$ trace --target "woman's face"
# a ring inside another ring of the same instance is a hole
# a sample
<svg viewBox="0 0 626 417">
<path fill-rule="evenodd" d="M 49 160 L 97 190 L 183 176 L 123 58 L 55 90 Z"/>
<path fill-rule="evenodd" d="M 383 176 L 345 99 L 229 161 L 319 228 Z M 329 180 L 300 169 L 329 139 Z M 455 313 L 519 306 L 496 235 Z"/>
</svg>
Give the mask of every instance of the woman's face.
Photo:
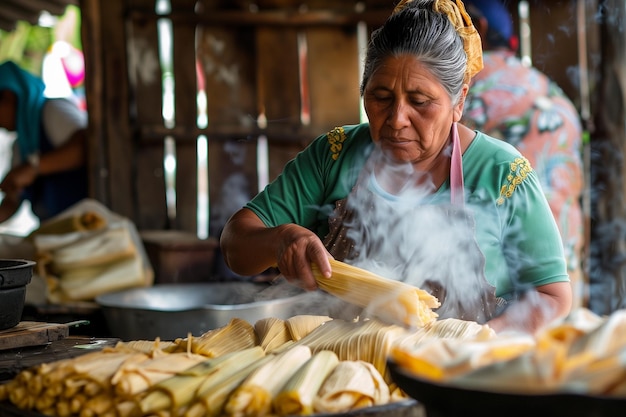
<svg viewBox="0 0 626 417">
<path fill-rule="evenodd" d="M 464 98 L 467 91 L 467 85 L 463 89 L 462 97 L 458 104 L 453 105 L 448 94 L 435 76 L 411 54 L 386 58 L 369 79 L 364 91 L 364 106 L 369 119 L 371 135 L 373 139 L 387 155 L 398 161 L 419 164 L 433 160 L 440 154 L 447 144 L 452 123 L 460 120 L 462 114 Z"/>
</svg>

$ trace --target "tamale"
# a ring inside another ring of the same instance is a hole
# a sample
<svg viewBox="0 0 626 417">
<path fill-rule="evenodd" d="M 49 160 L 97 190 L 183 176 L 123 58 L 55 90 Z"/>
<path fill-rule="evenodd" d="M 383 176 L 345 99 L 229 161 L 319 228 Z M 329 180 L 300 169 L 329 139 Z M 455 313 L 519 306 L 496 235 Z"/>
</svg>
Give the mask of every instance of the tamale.
<svg viewBox="0 0 626 417">
<path fill-rule="evenodd" d="M 65 271 L 77 268 L 103 264 L 114 261 L 121 258 L 132 256 L 136 253 L 136 248 L 128 228 L 117 225 L 106 230 L 88 236 L 70 244 L 55 249 L 51 251 L 53 260 L 53 269 L 56 271 Z"/>
<path fill-rule="evenodd" d="M 97 267 L 88 267 L 88 271 L 82 268 L 78 268 L 67 272 L 67 280 L 65 274 L 60 275 L 59 287 L 62 293 L 61 297 L 67 300 L 82 301 L 93 300 L 97 295 L 101 294 L 145 285 L 145 274 L 142 261 L 139 257 L 125 257 L 110 263 L 104 264 Z M 85 274 L 81 276 L 81 272 L 85 272 Z"/>
<path fill-rule="evenodd" d="M 332 319 L 331 317 L 318 315 L 297 315 L 287 319 L 285 322 L 292 340 L 297 341 L 299 340 L 324 323 Z"/>
<path fill-rule="evenodd" d="M 388 386 L 381 375 L 372 364 L 364 361 L 341 361 L 323 383 L 313 402 L 315 411 L 322 413 L 343 413 L 359 408 L 385 404 L 389 401 L 390 395 Z"/>
<path fill-rule="evenodd" d="M 292 340 L 288 329 L 285 320 L 273 317 L 257 320 L 254 326 L 261 347 L 263 347 L 266 352 L 270 352 L 275 349 L 281 346 L 285 343 Z"/>
<path fill-rule="evenodd" d="M 30 236 L 39 235 L 57 235 L 77 232 L 90 231 L 94 231 L 102 229 L 107 225 L 107 221 L 98 213 L 94 211 L 85 211 L 87 212 L 75 214 L 44 222 L 36 229 L 32 232 Z"/>
<path fill-rule="evenodd" d="M 311 356 L 311 350 L 305 345 L 296 345 L 276 356 L 250 374 L 230 396 L 224 408 L 226 415 L 239 417 L 248 416 L 263 416 L 272 413 L 272 402 L 279 391 L 289 379 Z"/>
<path fill-rule="evenodd" d="M 203 355 L 210 358 L 217 357 L 229 352 L 251 348 L 258 345 L 257 336 L 253 325 L 244 320 L 237 318 L 232 318 L 228 324 L 219 328 L 211 330 L 197 337 L 191 339 L 191 352 Z M 185 340 L 177 341 L 182 344 Z"/>
<path fill-rule="evenodd" d="M 362 360 L 373 364 L 379 372 L 387 378 L 387 357 L 393 345 L 399 340 L 407 335 L 407 331 L 404 327 L 388 324 L 375 319 L 371 319 L 360 322 L 351 322 L 335 319 L 326 322 L 296 343 L 309 346 L 314 353 L 323 350 L 330 350 L 336 353 L 340 360 Z"/>
<path fill-rule="evenodd" d="M 152 413 L 163 410 L 176 410 L 189 404 L 194 398 L 197 390 L 202 384 L 205 379 L 216 373 L 235 367 L 239 369 L 250 364 L 264 356 L 263 349 L 259 346 L 247 349 L 228 353 L 216 358 L 210 358 L 205 361 L 156 384 L 149 389 L 147 394 L 140 402 L 141 411 L 145 414 Z"/>
<path fill-rule="evenodd" d="M 135 363 L 121 366 L 112 377 L 111 384 L 114 388 L 116 394 L 121 398 L 130 397 L 146 390 L 150 387 L 180 372 L 184 371 L 201 362 L 206 361 L 206 356 L 183 352 L 162 354 L 139 363 Z"/>
<path fill-rule="evenodd" d="M 334 352 L 327 350 L 322 350 L 311 357 L 287 382 L 273 400 L 274 409 L 277 414 L 282 416 L 295 415 L 309 415 L 313 413 L 313 400 L 322 385 L 328 376 L 335 368 L 339 364 L 339 360 L 337 356 Z"/>
<path fill-rule="evenodd" d="M 204 380 L 202 384 L 197 388 L 195 398 L 185 413 L 185 417 L 215 417 L 223 415 L 223 408 L 231 393 L 253 372 L 257 369 L 273 359 L 274 355 L 267 355 L 249 363 L 239 364 L 212 375 Z"/>
<path fill-rule="evenodd" d="M 316 264 L 312 264 L 312 269 L 319 288 L 335 296 L 360 307 L 366 308 L 375 316 L 382 320 L 395 324 L 400 324 L 412 327 L 421 327 L 435 320 L 439 316 L 431 309 L 438 308 L 440 304 L 436 297 L 423 290 L 403 282 L 385 278 L 366 270 L 338 261 L 330 259 L 332 274 L 330 278 L 323 277 Z"/>
</svg>

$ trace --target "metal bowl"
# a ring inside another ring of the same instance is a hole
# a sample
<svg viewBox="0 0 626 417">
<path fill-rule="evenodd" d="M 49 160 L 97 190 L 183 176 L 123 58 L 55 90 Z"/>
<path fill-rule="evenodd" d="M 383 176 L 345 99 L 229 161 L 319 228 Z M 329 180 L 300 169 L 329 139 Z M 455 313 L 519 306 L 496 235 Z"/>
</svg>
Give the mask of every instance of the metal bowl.
<svg viewBox="0 0 626 417">
<path fill-rule="evenodd" d="M 308 294 L 293 285 L 275 286 L 263 283 L 237 282 L 218 282 L 214 283 L 156 284 L 151 287 L 133 289 L 100 295 L 95 299 L 101 308 L 111 335 L 124 340 L 153 340 L 158 337 L 162 340 L 173 340 L 190 334 L 198 336 L 207 331 L 226 325 L 233 318 L 240 318 L 253 324 L 261 318 L 272 317 L 285 319 L 297 314 L 314 314 L 310 311 L 303 311 L 303 302 Z"/>
<path fill-rule="evenodd" d="M 0 330 L 8 329 L 16 326 L 20 322 L 24 306 L 26 294 L 26 285 L 31 282 L 33 269 L 35 262 L 29 260 L 13 259 L 0 259 Z"/>
</svg>

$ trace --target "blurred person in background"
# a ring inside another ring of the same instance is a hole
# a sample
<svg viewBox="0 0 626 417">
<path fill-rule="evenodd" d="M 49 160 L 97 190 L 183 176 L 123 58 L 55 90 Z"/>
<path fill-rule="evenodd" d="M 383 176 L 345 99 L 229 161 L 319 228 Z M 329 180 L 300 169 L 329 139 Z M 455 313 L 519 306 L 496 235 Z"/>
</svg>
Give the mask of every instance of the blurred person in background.
<svg viewBox="0 0 626 417">
<path fill-rule="evenodd" d="M 68 98 L 48 98 L 44 95 L 45 85 L 40 78 L 24 70 L 11 60 L 0 64 L 0 127 L 17 134 L 13 148 L 13 160 L 12 167 L 0 182 L 0 190 L 3 194 L 0 206 L 0 224 L 11 218 L 17 211 L 25 199 L 30 201 L 32 210 L 40 221 L 44 221 L 55 215 L 88 196 L 88 184 L 86 160 L 86 139 L 87 117 L 86 112 L 80 109 L 75 102 Z"/>
<path fill-rule="evenodd" d="M 462 122 L 467 126 L 512 144 L 528 159 L 538 176 L 561 234 L 574 294 L 573 307 L 584 305 L 584 282 L 581 263 L 584 245 L 584 224 L 581 201 L 584 184 L 582 156 L 582 124 L 576 108 L 560 87 L 547 76 L 532 66 L 525 66 L 517 55 L 518 40 L 514 32 L 512 18 L 504 4 L 498 0 L 466 0 L 465 5 L 482 39 L 484 68 L 472 79 L 466 101 Z"/>
</svg>

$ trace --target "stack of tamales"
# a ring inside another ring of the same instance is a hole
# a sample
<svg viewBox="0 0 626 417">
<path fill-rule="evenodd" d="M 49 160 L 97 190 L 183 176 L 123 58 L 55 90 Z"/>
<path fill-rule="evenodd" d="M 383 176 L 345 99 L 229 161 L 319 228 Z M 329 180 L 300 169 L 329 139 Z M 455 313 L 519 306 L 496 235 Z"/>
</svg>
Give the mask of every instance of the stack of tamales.
<svg viewBox="0 0 626 417">
<path fill-rule="evenodd" d="M 34 410 L 50 416 L 69 417 L 104 416 L 116 417 L 167 416 L 203 417 L 218 416 L 306 415 L 313 413 L 345 413 L 357 408 L 379 405 L 407 398 L 385 376 L 385 359 L 395 343 L 409 343 L 437 337 L 468 337 L 484 327 L 467 322 L 443 320 L 413 331 L 373 319 L 360 322 L 333 320 L 325 316 L 310 316 L 302 315 L 285 320 L 261 319 L 253 325 L 241 319 L 233 319 L 226 325 L 197 337 L 190 336 L 172 341 L 139 341 L 121 342 L 114 348 L 108 348 L 78 357 L 40 365 L 22 371 L 12 380 L 0 387 L 0 401 L 7 400 L 23 410 Z M 272 327 L 288 330 L 281 344 L 268 335 L 282 333 Z M 264 339 L 271 343 L 262 346 Z"/>
<path fill-rule="evenodd" d="M 153 283 L 153 271 L 147 260 L 133 224 L 128 220 L 115 215 L 96 202 L 85 200 L 60 215 L 45 222 L 29 236 L 36 251 L 37 272 L 47 283 L 47 300 L 52 303 L 61 303 L 91 301 L 98 295 L 127 288 L 147 286 Z"/>
<path fill-rule="evenodd" d="M 436 297 L 423 290 L 403 282 L 385 278 L 366 270 L 338 261 L 331 259 L 332 277 L 324 277 L 317 266 L 312 263 L 312 269 L 319 288 L 345 301 L 366 309 L 374 316 L 386 322 L 412 327 L 422 327 L 434 321 L 438 316 L 433 310 L 441 305 Z"/>
<path fill-rule="evenodd" d="M 421 379 L 458 386 L 500 392 L 524 394 L 570 393 L 626 397 L 626 310 L 620 310 L 607 317 L 600 317 L 584 308 L 578 308 L 563 319 L 552 323 L 534 335 L 515 333 L 503 333 L 495 337 L 485 337 L 484 333 L 461 343 L 458 339 L 430 338 L 427 343 L 399 345 L 394 346 L 390 355 L 400 368 Z"/>
</svg>

